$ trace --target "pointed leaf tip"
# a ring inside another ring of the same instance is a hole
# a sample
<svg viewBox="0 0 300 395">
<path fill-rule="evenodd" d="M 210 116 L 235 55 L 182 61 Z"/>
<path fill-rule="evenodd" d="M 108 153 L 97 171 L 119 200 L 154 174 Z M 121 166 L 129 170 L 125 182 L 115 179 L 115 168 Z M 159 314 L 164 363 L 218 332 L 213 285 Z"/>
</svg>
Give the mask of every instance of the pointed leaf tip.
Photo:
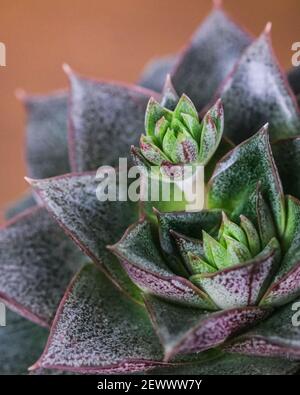
<svg viewBox="0 0 300 395">
<path fill-rule="evenodd" d="M 272 28 L 272 22 L 269 21 L 266 25 L 264 30 L 264 34 L 269 35 L 270 35 Z"/>
<path fill-rule="evenodd" d="M 20 88 L 19 88 L 15 90 L 15 97 L 19 100 L 23 102 L 26 100 L 27 96 L 26 92 L 24 92 L 26 91 Z"/>
<path fill-rule="evenodd" d="M 223 6 L 223 1 L 221 0 L 213 0 L 213 8 L 218 9 L 222 8 Z"/>
<path fill-rule="evenodd" d="M 73 73 L 74 75 L 74 73 L 69 64 L 65 63 L 63 63 L 62 66 L 63 71 L 69 76 L 71 76 Z"/>
</svg>

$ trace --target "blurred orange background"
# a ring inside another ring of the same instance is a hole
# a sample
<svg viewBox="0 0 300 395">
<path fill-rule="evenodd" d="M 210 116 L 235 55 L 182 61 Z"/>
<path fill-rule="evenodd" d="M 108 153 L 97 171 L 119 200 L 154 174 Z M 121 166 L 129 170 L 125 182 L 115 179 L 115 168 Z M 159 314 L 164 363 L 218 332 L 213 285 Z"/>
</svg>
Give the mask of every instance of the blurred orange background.
<svg viewBox="0 0 300 395">
<path fill-rule="evenodd" d="M 84 74 L 109 79 L 136 81 L 144 64 L 152 57 L 174 52 L 181 48 L 197 26 L 210 10 L 211 0 L 108 0 L 0 0 L 0 41 L 5 43 L 7 51 L 7 67 L 0 67 L 0 138 L 0 207 L 15 198 L 27 188 L 23 178 L 26 173 L 23 150 L 24 128 L 24 114 L 21 104 L 15 99 L 14 92 L 16 88 L 23 88 L 30 93 L 45 92 L 66 86 L 67 80 L 61 68 L 62 62 L 67 62 L 76 70 Z M 273 22 L 273 40 L 275 49 L 281 63 L 286 69 L 291 66 L 291 46 L 293 42 L 300 41 L 300 0 L 253 0 L 249 1 L 225 0 L 225 7 L 233 17 L 239 21 L 254 34 L 259 34 L 269 20 Z"/>
</svg>

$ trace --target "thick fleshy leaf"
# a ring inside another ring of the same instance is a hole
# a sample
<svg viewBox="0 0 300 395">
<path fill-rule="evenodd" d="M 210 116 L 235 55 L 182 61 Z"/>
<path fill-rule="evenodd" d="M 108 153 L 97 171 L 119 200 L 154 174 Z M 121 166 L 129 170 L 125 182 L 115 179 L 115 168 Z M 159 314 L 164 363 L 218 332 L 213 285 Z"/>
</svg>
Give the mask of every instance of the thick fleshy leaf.
<svg viewBox="0 0 300 395">
<path fill-rule="evenodd" d="M 296 362 L 288 361 L 281 358 L 276 358 L 254 357 L 242 355 L 238 355 L 224 354 L 224 356 L 199 363 L 192 363 L 182 364 L 181 366 L 168 368 L 156 368 L 150 371 L 149 374 L 162 375 L 199 375 L 203 376 L 208 375 L 243 375 L 247 376 L 252 375 L 279 375 L 277 376 L 286 375 L 293 375 L 299 370 L 300 364 Z"/>
<path fill-rule="evenodd" d="M 266 290 L 278 266 L 278 257 L 276 249 L 276 243 L 266 247 L 265 252 L 258 256 L 252 260 L 240 265 L 230 267 L 212 274 L 207 274 L 195 275 L 190 279 L 207 293 L 217 306 L 222 309 L 235 308 L 255 305 Z"/>
<path fill-rule="evenodd" d="M 137 204 L 130 201 L 99 201 L 97 189 L 100 185 L 96 177 L 96 173 L 92 173 L 72 174 L 45 180 L 29 180 L 54 217 L 66 232 L 93 261 L 106 271 L 115 283 L 120 285 L 124 290 L 135 298 L 139 298 L 139 293 L 130 280 L 115 257 L 106 249 L 107 244 L 115 242 L 120 238 L 128 226 L 138 219 L 138 209 Z"/>
<path fill-rule="evenodd" d="M 241 309 L 233 309 L 209 314 L 189 308 L 166 302 L 151 296 L 147 296 L 145 300 L 155 329 L 160 339 L 165 351 L 165 360 L 169 360 L 177 354 L 184 354 L 204 351 L 224 343 L 227 339 L 258 321 L 266 317 L 268 311 L 255 307 L 249 307 Z"/>
<path fill-rule="evenodd" d="M 108 248 L 119 258 L 128 274 L 134 283 L 147 293 L 156 295 L 168 300 L 172 300 L 179 303 L 207 309 L 214 309 L 214 306 L 204 293 L 184 278 L 174 274 L 168 267 L 161 255 L 152 232 L 150 223 L 144 220 L 141 220 L 129 228 L 119 242 Z"/>
<path fill-rule="evenodd" d="M 271 209 L 279 234 L 282 235 L 285 227 L 284 198 L 280 179 L 275 165 L 270 146 L 268 132 L 265 126 L 255 135 L 235 148 L 224 157 L 218 164 L 210 181 L 208 189 L 208 208 L 221 208 L 230 213 L 233 219 L 237 219 L 242 214 L 248 216 L 249 214 L 245 212 L 245 207 L 249 206 L 249 201 L 251 196 L 257 188 L 257 184 L 260 183 L 260 191 L 266 199 Z M 252 213 L 255 219 L 257 213 Z"/>
<path fill-rule="evenodd" d="M 60 300 L 70 280 L 83 262 L 84 257 L 79 250 L 66 236 L 49 214 L 45 208 L 37 207 L 23 213 L 16 217 L 0 230 L 0 298 L 14 310 L 25 317 L 43 326 L 47 326 L 51 323 Z"/>
<path fill-rule="evenodd" d="M 105 275 L 92 265 L 87 265 L 76 277 L 65 294 L 57 313 L 45 351 L 39 360 L 31 369 L 38 369 L 42 368 L 51 369 L 66 370 L 81 373 L 121 373 L 143 371 L 155 366 L 161 364 L 162 354 L 160 347 L 144 308 L 138 305 L 127 298 L 111 283 Z"/>
<path fill-rule="evenodd" d="M 137 144 L 139 137 L 144 131 L 144 121 L 146 106 L 151 96 L 158 97 L 155 93 L 140 87 L 97 81 L 84 78 L 67 69 L 71 83 L 70 116 L 70 152 L 71 164 L 73 171 L 82 171 L 95 170 L 101 165 L 116 165 L 120 157 L 127 157 L 129 152 L 129 148 L 131 144 Z"/>
<path fill-rule="evenodd" d="M 34 363 L 41 353 L 45 345 L 48 334 L 47 330 L 36 325 L 16 314 L 8 310 L 6 312 L 6 327 L 0 327 L 0 375 L 5 374 L 26 374 L 28 368 Z"/>
<path fill-rule="evenodd" d="M 300 327 L 293 324 L 293 316 L 297 313 L 291 302 L 278 310 L 263 322 L 256 326 L 250 331 L 236 340 L 230 345 L 226 347 L 227 351 L 251 355 L 286 358 L 291 360 L 294 359 L 300 360 Z M 300 302 L 299 298 L 293 302 Z"/>
<path fill-rule="evenodd" d="M 296 67 L 294 67 L 288 72 L 287 77 L 288 77 L 288 81 L 295 95 L 299 95 L 300 93 L 300 66 Z"/>
<path fill-rule="evenodd" d="M 285 193 L 290 194 L 300 199 L 300 137 L 292 137 L 294 138 L 283 139 L 273 143 L 272 145 L 272 149 L 275 160 L 282 182 Z"/>
<path fill-rule="evenodd" d="M 206 209 L 198 212 L 174 212 L 162 213 L 156 212 L 159 226 L 159 235 L 161 248 L 172 267 L 176 267 L 180 264 L 178 258 L 178 250 L 176 246 L 176 243 L 171 233 L 173 231 L 180 233 L 188 237 L 191 237 L 196 239 L 200 239 L 203 230 L 209 233 L 218 228 L 221 222 L 221 212 L 216 210 L 207 211 Z"/>
<path fill-rule="evenodd" d="M 221 96 L 226 116 L 224 133 L 235 142 L 239 143 L 252 135 L 268 121 L 270 125 L 270 135 L 272 140 L 297 135 L 300 131 L 300 116 L 298 106 L 294 95 L 286 82 L 285 77 L 280 70 L 273 52 L 269 32 L 270 27 L 268 25 L 265 32 L 246 49 L 234 71 L 226 81 L 217 96 Z"/>
<path fill-rule="evenodd" d="M 280 278 L 276 277 L 273 283 L 264 296 L 261 302 L 261 306 L 280 306 L 285 304 L 293 300 L 300 295 L 300 252 L 299 247 L 296 252 L 294 251 L 296 255 L 296 262 L 294 262 L 292 269 L 282 276 Z"/>
<path fill-rule="evenodd" d="M 186 267 L 190 270 L 190 257 L 189 259 L 190 254 L 192 254 L 198 256 L 202 256 L 203 254 L 203 246 L 202 242 L 198 239 L 189 237 L 181 234 L 172 230 L 170 230 L 170 232 L 174 239 L 176 244 L 176 246 L 184 262 Z"/>
<path fill-rule="evenodd" d="M 162 92 L 166 78 L 169 73 L 174 66 L 177 60 L 178 56 L 174 55 L 170 55 L 159 58 L 153 60 L 148 63 L 143 71 L 138 83 L 139 85 L 157 92 Z"/>
<path fill-rule="evenodd" d="M 32 207 L 36 205 L 37 204 L 35 199 L 32 194 L 27 193 L 27 194 L 15 202 L 11 204 L 6 208 L 5 213 L 5 218 L 8 220 L 15 216 Z"/>
<path fill-rule="evenodd" d="M 27 133 L 26 142 L 28 173 L 30 177 L 39 178 L 44 178 L 66 173 L 70 171 L 68 148 L 67 125 L 67 108 L 68 92 L 59 92 L 50 95 L 40 96 L 28 96 L 24 94 L 20 97 L 24 103 L 27 114 Z"/>
<path fill-rule="evenodd" d="M 212 12 L 192 37 L 190 44 L 183 51 L 171 74 L 172 80 L 176 90 L 179 94 L 186 93 L 192 100 L 198 110 L 200 110 L 210 102 L 220 84 L 228 74 L 245 49 L 251 43 L 251 38 L 234 23 L 219 7 Z"/>
</svg>

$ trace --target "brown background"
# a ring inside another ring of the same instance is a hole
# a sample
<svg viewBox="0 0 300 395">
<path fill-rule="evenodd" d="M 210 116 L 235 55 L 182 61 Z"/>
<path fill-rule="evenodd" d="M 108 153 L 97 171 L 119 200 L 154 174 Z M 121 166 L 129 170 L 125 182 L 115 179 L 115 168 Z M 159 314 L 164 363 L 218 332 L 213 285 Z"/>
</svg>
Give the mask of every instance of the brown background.
<svg viewBox="0 0 300 395">
<path fill-rule="evenodd" d="M 7 68 L 0 67 L 0 207 L 26 189 L 26 185 L 22 178 L 26 172 L 23 155 L 24 117 L 22 106 L 14 97 L 15 88 L 21 87 L 30 92 L 44 92 L 66 86 L 66 78 L 61 69 L 61 64 L 66 61 L 76 70 L 88 75 L 104 78 L 134 82 L 145 62 L 151 57 L 174 52 L 184 44 L 199 23 L 209 11 L 211 6 L 211 0 L 29 0 L 0 0 L 0 42 L 5 42 L 7 49 Z M 276 51 L 283 66 L 290 67 L 291 51 L 292 42 L 300 41 L 300 0 L 253 0 L 249 1 L 225 0 L 226 9 L 249 30 L 258 35 L 269 19 L 273 22 L 273 40 Z"/>
</svg>

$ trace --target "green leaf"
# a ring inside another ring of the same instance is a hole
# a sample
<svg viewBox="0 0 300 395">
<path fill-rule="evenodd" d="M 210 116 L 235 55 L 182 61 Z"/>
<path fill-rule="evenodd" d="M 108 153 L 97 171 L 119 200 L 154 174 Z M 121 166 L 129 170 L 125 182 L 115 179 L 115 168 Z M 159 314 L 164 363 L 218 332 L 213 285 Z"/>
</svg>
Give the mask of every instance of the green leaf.
<svg viewBox="0 0 300 395">
<path fill-rule="evenodd" d="M 174 111 L 174 117 L 181 121 L 182 119 L 182 114 L 187 114 L 191 116 L 197 120 L 199 120 L 198 113 L 194 105 L 190 99 L 189 97 L 184 94 L 182 94 L 176 107 Z"/>
<path fill-rule="evenodd" d="M 245 209 L 249 206 L 249 200 L 256 189 L 258 181 L 261 183 L 261 191 L 266 198 L 267 202 L 271 209 L 272 213 L 279 235 L 283 234 L 285 226 L 285 211 L 284 198 L 281 183 L 273 158 L 270 147 L 267 127 L 261 129 L 258 133 L 228 153 L 218 164 L 208 186 L 208 194 L 207 203 L 209 208 L 218 208 L 230 212 L 234 221 L 241 214 L 249 216 Z"/>
<path fill-rule="evenodd" d="M 154 135 L 159 144 L 162 145 L 163 139 L 166 132 L 170 124 L 169 123 L 164 116 L 162 118 L 158 120 L 155 126 Z"/>
<path fill-rule="evenodd" d="M 226 248 L 225 248 L 205 231 L 203 231 L 203 242 L 204 254 L 209 263 L 219 269 L 226 267 L 227 264 L 226 259 L 227 253 Z"/>
<path fill-rule="evenodd" d="M 188 114 L 182 114 L 183 121 L 185 125 L 188 129 L 191 134 L 197 143 L 200 144 L 200 140 L 202 128 L 201 125 L 197 119 L 196 119 L 192 116 Z"/>
<path fill-rule="evenodd" d="M 212 266 L 206 262 L 200 257 L 190 252 L 189 254 L 188 252 L 188 260 L 190 272 L 193 274 L 212 273 L 216 271 L 216 268 Z M 193 283 L 193 276 L 189 278 Z"/>
<path fill-rule="evenodd" d="M 214 302 L 220 309 L 226 309 L 230 308 L 256 305 L 270 284 L 276 270 L 278 270 L 279 258 L 278 250 L 280 245 L 272 240 L 268 246 L 264 249 L 262 253 L 257 256 L 253 259 L 241 264 L 232 266 L 218 272 L 193 276 L 193 282 L 197 284 L 201 289 L 205 291 Z"/>
<path fill-rule="evenodd" d="M 141 138 L 140 142 L 141 152 L 146 159 L 151 163 L 154 165 L 161 165 L 164 161 L 168 161 L 169 159 L 155 144 L 150 136 L 146 136 L 142 135 Z"/>
<path fill-rule="evenodd" d="M 163 117 L 164 117 L 169 121 L 173 120 L 172 119 L 172 112 L 168 110 L 158 103 L 154 98 L 150 98 L 146 111 L 145 118 L 145 130 L 148 135 L 153 136 L 155 133 L 155 127 L 157 122 Z"/>
<path fill-rule="evenodd" d="M 240 216 L 241 222 L 241 226 L 245 233 L 247 237 L 248 245 L 252 256 L 256 256 L 261 250 L 260 238 L 255 227 L 250 220 L 246 217 L 242 215 Z"/>
</svg>

